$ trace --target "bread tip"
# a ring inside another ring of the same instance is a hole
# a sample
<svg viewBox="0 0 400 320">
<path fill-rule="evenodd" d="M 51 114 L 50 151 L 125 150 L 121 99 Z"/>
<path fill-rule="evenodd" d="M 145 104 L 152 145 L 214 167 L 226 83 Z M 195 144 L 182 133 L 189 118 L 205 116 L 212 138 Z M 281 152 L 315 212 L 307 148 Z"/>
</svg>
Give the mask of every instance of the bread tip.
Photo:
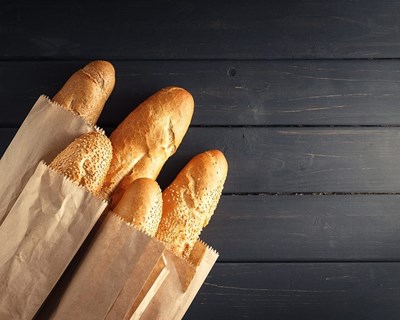
<svg viewBox="0 0 400 320">
<path fill-rule="evenodd" d="M 161 91 L 167 91 L 168 93 L 172 93 L 175 95 L 178 93 L 176 92 L 180 92 L 180 96 L 181 94 L 185 100 L 189 100 L 187 102 L 193 105 L 194 107 L 194 99 L 192 94 L 187 90 L 181 87 L 175 86 L 171 86 L 161 89 Z"/>
<path fill-rule="evenodd" d="M 161 90 L 168 91 L 181 91 L 185 93 L 190 94 L 186 89 L 176 86 L 169 86 L 164 88 Z"/>
<path fill-rule="evenodd" d="M 105 89 L 106 95 L 109 96 L 114 87 L 115 83 L 115 71 L 114 67 L 110 62 L 103 60 L 96 60 L 87 64 L 82 70 L 83 72 L 87 74 Z"/>
<path fill-rule="evenodd" d="M 218 164 L 226 168 L 228 167 L 227 159 L 226 158 L 223 152 L 217 149 L 213 149 L 215 150 L 210 150 L 205 152 L 210 155 L 216 160 Z"/>
<path fill-rule="evenodd" d="M 214 157 L 220 159 L 225 159 L 225 157 L 222 151 L 221 151 L 217 149 L 212 149 L 214 150 L 205 151 L 210 154 Z"/>
<path fill-rule="evenodd" d="M 83 69 L 87 70 L 88 69 L 92 69 L 100 70 L 109 76 L 115 76 L 115 69 L 111 62 L 104 60 L 94 60 L 96 61 L 92 61 L 86 65 L 85 66 Z"/>
</svg>

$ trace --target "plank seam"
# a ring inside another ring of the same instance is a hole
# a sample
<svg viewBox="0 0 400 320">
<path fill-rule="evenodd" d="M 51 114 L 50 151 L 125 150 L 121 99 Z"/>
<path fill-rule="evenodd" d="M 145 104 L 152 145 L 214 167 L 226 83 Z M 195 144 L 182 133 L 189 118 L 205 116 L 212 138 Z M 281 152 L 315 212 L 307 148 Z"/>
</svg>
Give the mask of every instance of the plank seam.
<svg viewBox="0 0 400 320">
<path fill-rule="evenodd" d="M 395 124 L 373 125 L 339 125 L 334 125 L 190 125 L 190 128 L 317 128 L 315 129 L 322 128 L 400 128 L 400 124 Z M 18 129 L 21 124 L 0 124 L 0 129 Z M 118 125 L 104 124 L 101 123 L 98 125 L 107 129 L 110 128 L 114 128 Z"/>
<path fill-rule="evenodd" d="M 217 261 L 216 264 L 358 264 L 369 263 L 373 264 L 386 263 L 400 263 L 400 260 L 385 260 L 380 259 L 376 260 L 274 260 L 264 261 L 260 260 L 250 261 L 241 261 L 229 260 Z"/>
<path fill-rule="evenodd" d="M 36 56 L 32 57 L 24 56 L 20 57 L 16 56 L 8 56 L 6 57 L 0 57 L 0 62 L 69 62 L 73 61 L 77 62 L 97 60 L 99 59 L 122 62 L 132 62 L 136 61 L 141 62 L 180 62 L 178 61 L 187 62 L 206 62 L 210 61 L 227 62 L 248 62 L 252 61 L 259 62 L 268 62 L 291 61 L 297 62 L 304 61 L 310 62 L 313 61 L 325 61 L 329 62 L 334 61 L 393 61 L 400 60 L 400 57 L 353 57 L 331 58 L 305 57 L 293 58 L 295 57 L 287 58 L 231 58 L 227 57 L 221 58 L 161 58 L 157 59 L 153 58 L 149 59 L 145 58 L 121 58 L 108 56 L 96 57 L 98 56 L 78 57 L 68 57 L 64 56 L 52 57 L 40 57 Z"/>
<path fill-rule="evenodd" d="M 242 192 L 237 193 L 223 193 L 223 196 L 311 196 L 309 195 L 316 196 L 339 196 L 360 195 L 399 195 L 400 197 L 400 192 L 246 192 L 248 193 Z"/>
<path fill-rule="evenodd" d="M 322 125 L 315 124 L 311 125 L 293 124 L 279 124 L 277 125 L 191 125 L 190 128 L 386 128 L 386 127 L 390 128 L 392 127 L 399 128 L 400 124 L 392 124 L 370 125 L 354 125 L 348 124 L 344 125 L 336 124 L 329 125 L 321 124 Z"/>
</svg>

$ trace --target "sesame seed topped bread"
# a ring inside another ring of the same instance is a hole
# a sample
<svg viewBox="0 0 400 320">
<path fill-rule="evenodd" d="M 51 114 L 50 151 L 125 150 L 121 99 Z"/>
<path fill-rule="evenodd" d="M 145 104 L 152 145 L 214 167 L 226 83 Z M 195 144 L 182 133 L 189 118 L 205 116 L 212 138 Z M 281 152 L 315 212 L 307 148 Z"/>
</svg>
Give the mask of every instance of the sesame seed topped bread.
<svg viewBox="0 0 400 320">
<path fill-rule="evenodd" d="M 132 183 L 126 190 L 118 204 L 114 209 L 113 212 L 129 223 L 151 236 L 155 236 L 162 214 L 162 195 L 161 190 L 156 181 L 148 178 L 139 178 Z"/>
<path fill-rule="evenodd" d="M 142 103 L 126 117 L 110 136 L 113 147 L 113 159 L 103 187 L 103 192 L 108 195 L 112 195 L 111 208 L 115 207 L 130 184 L 138 178 L 145 177 L 155 180 L 164 164 L 170 156 L 174 154 L 181 142 L 189 126 L 193 114 L 194 104 L 192 95 L 184 89 L 176 87 L 168 87 L 157 92 Z"/>
<path fill-rule="evenodd" d="M 172 183 L 162 194 L 163 202 L 163 211 L 161 221 L 156 235 L 158 239 L 166 243 L 166 246 L 176 255 L 184 258 L 188 258 L 192 249 L 196 242 L 202 230 L 208 223 L 215 210 L 222 192 L 223 186 L 227 175 L 228 165 L 223 153 L 217 150 L 212 150 L 200 154 L 191 159 L 178 175 Z"/>
<path fill-rule="evenodd" d="M 100 191 L 111 162 L 112 156 L 112 146 L 110 141 L 103 133 L 97 132 L 89 132 L 78 137 L 56 156 L 49 166 L 54 170 L 60 173 L 76 183 L 84 187 L 93 194 L 98 195 Z"/>
<path fill-rule="evenodd" d="M 111 63 L 104 61 L 93 61 L 73 74 L 64 85 L 60 91 L 54 96 L 52 100 L 68 110 L 83 117 L 88 123 L 93 125 L 97 122 L 106 101 L 110 95 L 115 85 L 115 70 Z"/>
</svg>

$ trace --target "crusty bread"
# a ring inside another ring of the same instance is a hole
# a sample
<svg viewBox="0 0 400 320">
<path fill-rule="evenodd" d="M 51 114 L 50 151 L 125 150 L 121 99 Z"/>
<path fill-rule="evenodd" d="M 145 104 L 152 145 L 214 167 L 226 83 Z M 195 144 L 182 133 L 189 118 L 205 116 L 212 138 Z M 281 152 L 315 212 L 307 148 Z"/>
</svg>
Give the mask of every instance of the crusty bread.
<svg viewBox="0 0 400 320">
<path fill-rule="evenodd" d="M 132 183 L 126 190 L 117 206 L 114 208 L 113 212 L 129 223 L 130 223 L 139 229 L 144 231 L 151 236 L 155 236 L 161 218 L 162 210 L 162 195 L 161 190 L 156 181 L 148 178 L 139 178 Z"/>
<path fill-rule="evenodd" d="M 218 203 L 226 177 L 228 168 L 227 162 L 222 152 L 216 150 L 212 150 L 200 154 L 196 156 L 187 164 L 168 188 L 162 193 L 163 201 L 163 211 L 161 221 L 156 235 L 158 239 L 166 243 L 167 247 L 178 256 L 188 258 L 192 249 L 196 242 L 202 230 L 208 223 Z"/>
<path fill-rule="evenodd" d="M 141 104 L 125 118 L 123 122 L 117 127 L 110 137 L 113 147 L 113 159 L 103 187 L 103 193 L 110 195 L 113 191 L 111 208 L 117 204 L 128 186 L 138 178 L 145 177 L 155 180 L 165 162 L 176 150 L 180 144 L 189 126 L 193 114 L 194 104 L 192 95 L 184 89 L 176 87 L 163 88 Z"/>
<path fill-rule="evenodd" d="M 97 121 L 106 101 L 114 88 L 115 80 L 115 70 L 111 63 L 104 61 L 93 61 L 73 74 L 58 93 L 54 96 L 52 100 L 67 109 L 81 116 L 90 124 L 94 125 Z"/>
<path fill-rule="evenodd" d="M 99 132 L 90 132 L 80 136 L 67 146 L 63 151 L 59 153 L 49 165 L 53 170 L 57 171 L 78 184 L 87 188 L 87 190 L 98 196 L 111 162 L 112 156 L 112 145 L 108 138 L 103 134 Z"/>
</svg>

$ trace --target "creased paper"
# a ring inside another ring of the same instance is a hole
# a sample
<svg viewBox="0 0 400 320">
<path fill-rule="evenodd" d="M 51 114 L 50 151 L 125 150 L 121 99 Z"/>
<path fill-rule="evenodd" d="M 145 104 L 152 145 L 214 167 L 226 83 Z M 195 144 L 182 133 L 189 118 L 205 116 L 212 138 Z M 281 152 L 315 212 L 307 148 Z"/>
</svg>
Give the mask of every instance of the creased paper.
<svg viewBox="0 0 400 320">
<path fill-rule="evenodd" d="M 50 101 L 47 97 L 41 95 L 25 119 L 0 161 L 0 226 L 3 221 L 28 180 L 41 160 L 50 163 L 56 155 L 66 147 L 71 142 L 80 135 L 94 130 L 94 128 L 86 123 L 81 117 L 75 115 Z"/>
<path fill-rule="evenodd" d="M 57 309 L 52 315 L 41 316 L 42 312 L 39 314 L 39 318 L 48 319 L 104 319 L 111 308 L 118 309 L 119 302 L 115 307 L 116 300 L 123 299 L 129 286 L 129 297 L 134 300 L 140 292 L 153 268 L 162 256 L 165 249 L 161 243 L 151 241 L 150 237 L 141 232 L 132 232 L 133 228 L 124 221 L 109 213 L 104 219 L 88 247 L 84 258 L 80 261 L 78 269 L 65 290 Z M 133 274 L 132 282 L 126 281 Z"/>
<path fill-rule="evenodd" d="M 163 320 L 180 320 L 185 314 L 218 257 L 218 253 L 199 240 L 193 249 L 191 256 L 196 258 L 191 258 L 190 263 L 182 259 L 177 257 L 170 252 L 166 252 L 165 256 L 170 273 L 165 280 L 140 318 L 142 320 L 148 320 L 152 319 Z"/>
<path fill-rule="evenodd" d="M 1 245 L 0 258 L 0 319 L 32 319 L 35 314 L 62 274 L 107 205 L 105 201 L 94 197 L 85 190 L 47 167 L 44 163 L 40 163 L 13 206 L 0 228 L 0 241 Z"/>
<path fill-rule="evenodd" d="M 164 244 L 136 229 L 110 212 L 106 217 L 99 228 L 68 282 L 63 282 L 63 287 L 53 292 L 49 303 L 38 313 L 38 319 L 77 320 L 82 319 L 105 319 L 109 320 L 118 319 L 130 320 L 143 319 L 181 319 L 198 291 L 215 262 L 218 256 L 216 252 L 200 241 L 196 243 L 193 254 L 193 261 L 189 262 L 175 256 L 166 249 Z"/>
</svg>

